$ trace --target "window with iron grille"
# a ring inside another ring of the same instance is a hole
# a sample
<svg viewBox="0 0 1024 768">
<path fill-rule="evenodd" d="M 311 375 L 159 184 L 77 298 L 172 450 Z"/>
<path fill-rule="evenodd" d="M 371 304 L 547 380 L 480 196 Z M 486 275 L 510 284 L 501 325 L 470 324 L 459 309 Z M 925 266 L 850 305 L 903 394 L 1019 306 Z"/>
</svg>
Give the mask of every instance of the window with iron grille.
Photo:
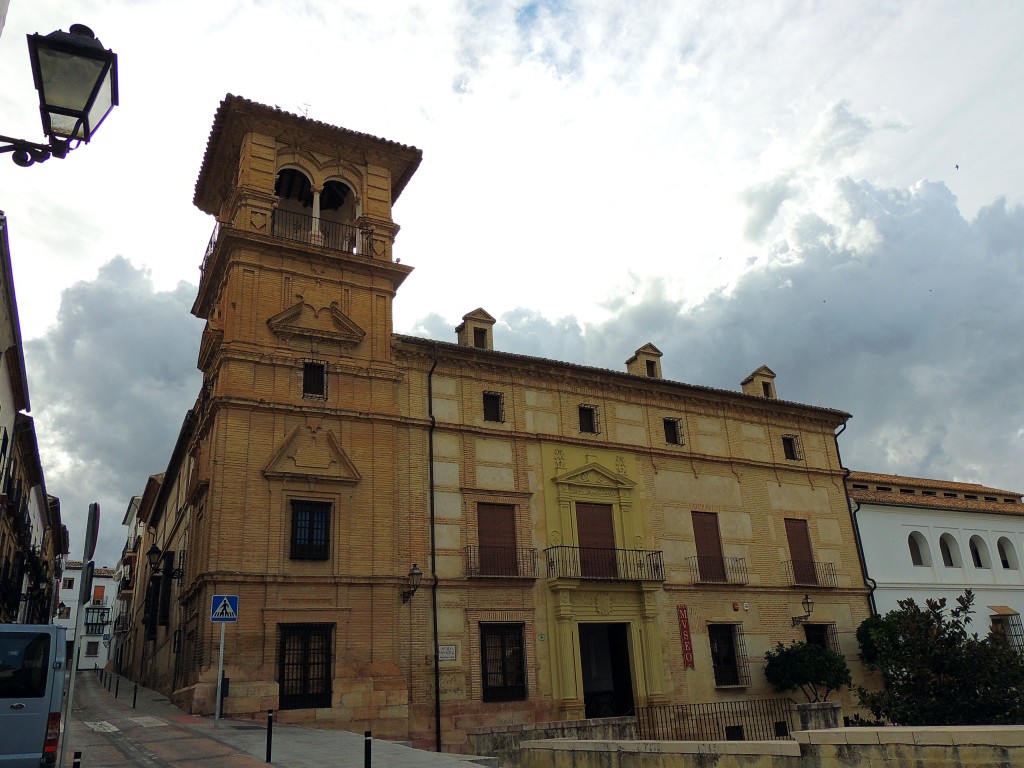
<svg viewBox="0 0 1024 768">
<path fill-rule="evenodd" d="M 292 559 L 325 560 L 329 558 L 329 538 L 331 506 L 330 502 L 303 500 L 291 500 L 292 515 L 291 548 L 290 556 Z"/>
<path fill-rule="evenodd" d="M 310 398 L 325 399 L 327 395 L 326 363 L 319 361 L 303 361 L 303 397 Z"/>
<path fill-rule="evenodd" d="M 584 433 L 595 434 L 599 433 L 598 415 L 597 406 L 583 404 L 578 407 L 579 419 L 579 432 Z"/>
<path fill-rule="evenodd" d="M 1005 638 L 1008 644 L 1019 653 L 1024 653 L 1024 627 L 1019 614 L 1007 614 L 991 616 L 991 628 L 992 634 L 999 635 Z"/>
<path fill-rule="evenodd" d="M 490 624 L 480 623 L 483 702 L 522 700 L 527 698 L 524 632 L 524 623 L 500 623 Z"/>
<path fill-rule="evenodd" d="M 713 669 L 716 687 L 745 687 L 750 685 L 750 674 L 741 624 L 709 624 L 708 629 Z"/>
<path fill-rule="evenodd" d="M 804 626 L 805 639 L 808 644 L 812 644 L 836 653 L 840 653 L 837 629 L 835 623 L 805 623 Z"/>
<path fill-rule="evenodd" d="M 496 392 L 483 392 L 483 406 L 484 420 L 494 422 L 504 422 L 503 403 L 503 394 Z"/>
<path fill-rule="evenodd" d="M 87 607 L 85 611 L 85 635 L 101 635 L 106 633 L 109 622 L 109 608 L 97 608 Z"/>
<path fill-rule="evenodd" d="M 784 435 L 782 440 L 785 458 L 792 461 L 799 460 L 803 458 L 799 437 L 794 435 Z"/>
<path fill-rule="evenodd" d="M 667 444 L 676 445 L 682 445 L 682 432 L 679 419 L 671 418 L 664 418 L 663 421 L 665 440 Z"/>
<path fill-rule="evenodd" d="M 327 708 L 331 706 L 333 669 L 332 652 L 335 624 L 280 624 L 279 629 L 279 709 Z"/>
</svg>

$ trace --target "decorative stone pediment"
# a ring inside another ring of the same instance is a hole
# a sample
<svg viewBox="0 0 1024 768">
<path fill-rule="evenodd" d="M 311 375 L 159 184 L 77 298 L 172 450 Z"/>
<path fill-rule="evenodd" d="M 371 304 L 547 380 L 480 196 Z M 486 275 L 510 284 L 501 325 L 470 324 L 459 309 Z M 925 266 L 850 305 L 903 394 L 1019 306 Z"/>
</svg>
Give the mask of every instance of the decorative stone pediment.
<svg viewBox="0 0 1024 768">
<path fill-rule="evenodd" d="M 365 331 L 343 313 L 338 307 L 337 302 L 331 302 L 329 306 L 316 307 L 299 296 L 300 302 L 268 319 L 267 323 L 273 333 L 282 338 L 301 338 L 333 343 L 345 347 L 354 347 L 360 344 L 365 335 Z"/>
<path fill-rule="evenodd" d="M 582 486 L 597 489 L 629 490 L 635 487 L 636 483 L 624 476 L 616 473 L 595 462 L 591 462 L 581 467 L 553 478 L 555 483 L 562 486 Z"/>
<path fill-rule="evenodd" d="M 275 451 L 263 472 L 266 478 L 287 479 L 294 478 L 345 483 L 355 483 L 361 480 L 361 475 L 343 450 L 334 433 L 321 427 L 317 420 L 302 426 L 295 427 Z"/>
</svg>

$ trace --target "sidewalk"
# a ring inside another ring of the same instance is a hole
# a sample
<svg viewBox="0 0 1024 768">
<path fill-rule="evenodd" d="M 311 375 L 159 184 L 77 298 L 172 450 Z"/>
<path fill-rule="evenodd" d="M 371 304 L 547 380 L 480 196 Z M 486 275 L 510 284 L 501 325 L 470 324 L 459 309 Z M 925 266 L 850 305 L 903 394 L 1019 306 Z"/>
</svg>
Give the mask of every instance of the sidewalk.
<svg viewBox="0 0 1024 768">
<path fill-rule="evenodd" d="M 134 710 L 132 704 L 134 684 L 124 678 L 120 679 L 119 697 L 115 699 L 115 677 L 109 693 L 94 672 L 79 672 L 64 765 L 70 768 L 74 749 L 83 751 L 83 768 L 142 766 L 149 768 L 195 765 L 208 759 L 220 768 L 266 768 L 267 723 L 221 719 L 219 727 L 214 729 L 214 717 L 187 716 L 160 693 L 138 687 Z M 274 722 L 272 738 L 272 765 L 281 768 L 361 768 L 364 764 L 364 736 L 356 733 L 279 724 Z M 372 768 L 474 768 L 476 764 L 497 767 L 496 758 L 434 753 L 380 740 L 371 740 Z"/>
</svg>

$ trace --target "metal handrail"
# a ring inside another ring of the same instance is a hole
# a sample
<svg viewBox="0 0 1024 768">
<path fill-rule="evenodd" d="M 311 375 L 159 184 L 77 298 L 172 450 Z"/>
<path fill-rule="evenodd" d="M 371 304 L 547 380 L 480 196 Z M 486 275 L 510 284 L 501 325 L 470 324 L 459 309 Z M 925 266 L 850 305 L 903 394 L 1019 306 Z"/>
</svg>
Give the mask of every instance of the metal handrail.
<svg viewBox="0 0 1024 768">
<path fill-rule="evenodd" d="M 617 581 L 665 581 L 663 553 L 659 551 L 557 546 L 545 549 L 548 578 L 566 578 Z"/>
<path fill-rule="evenodd" d="M 536 563 L 536 550 L 532 548 L 504 547 L 496 547 L 484 545 L 465 547 L 466 576 L 471 577 L 512 577 L 535 578 L 537 574 Z"/>
<path fill-rule="evenodd" d="M 374 256 L 368 245 L 367 238 L 368 230 L 363 230 L 351 224 L 344 224 L 276 208 L 273 213 L 272 234 L 277 237 L 299 242 L 309 243 L 333 250 L 357 254 Z"/>
<path fill-rule="evenodd" d="M 747 584 L 749 580 L 745 558 L 737 557 L 716 557 L 692 556 L 687 559 L 692 583 L 711 584 Z"/>
<path fill-rule="evenodd" d="M 791 560 L 784 561 L 784 565 L 789 584 L 795 586 L 837 587 L 838 583 L 834 563 L 811 561 Z"/>
</svg>

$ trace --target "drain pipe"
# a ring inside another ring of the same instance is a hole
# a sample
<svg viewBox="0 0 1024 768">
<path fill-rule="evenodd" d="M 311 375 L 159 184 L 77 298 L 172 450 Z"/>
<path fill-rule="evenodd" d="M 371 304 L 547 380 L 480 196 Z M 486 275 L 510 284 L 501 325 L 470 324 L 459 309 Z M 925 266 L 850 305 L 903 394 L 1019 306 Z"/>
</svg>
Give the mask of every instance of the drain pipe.
<svg viewBox="0 0 1024 768">
<path fill-rule="evenodd" d="M 848 423 L 844 421 L 840 430 L 834 436 L 839 463 L 843 470 L 843 485 L 847 506 L 850 512 L 856 547 L 865 585 L 869 588 L 868 602 L 870 611 L 872 616 L 878 615 L 877 607 L 875 602 L 874 593 L 877 588 L 877 582 L 868 576 L 867 568 L 861 538 L 857 516 L 860 506 L 859 502 L 851 500 L 847 483 L 850 472 L 848 468 L 843 467 L 838 441 L 839 436 L 844 432 Z"/>
<path fill-rule="evenodd" d="M 428 375 L 428 414 L 430 421 L 428 436 L 429 517 L 430 523 L 430 567 L 432 579 L 431 596 L 434 651 L 434 703 L 435 725 L 435 751 L 442 752 L 441 725 L 441 709 L 438 622 L 438 577 L 436 569 L 435 491 L 434 468 L 433 464 L 434 454 L 434 431 L 437 423 L 433 413 L 432 396 L 432 379 L 438 363 L 438 350 L 437 343 L 433 342 L 433 362 Z"/>
</svg>

